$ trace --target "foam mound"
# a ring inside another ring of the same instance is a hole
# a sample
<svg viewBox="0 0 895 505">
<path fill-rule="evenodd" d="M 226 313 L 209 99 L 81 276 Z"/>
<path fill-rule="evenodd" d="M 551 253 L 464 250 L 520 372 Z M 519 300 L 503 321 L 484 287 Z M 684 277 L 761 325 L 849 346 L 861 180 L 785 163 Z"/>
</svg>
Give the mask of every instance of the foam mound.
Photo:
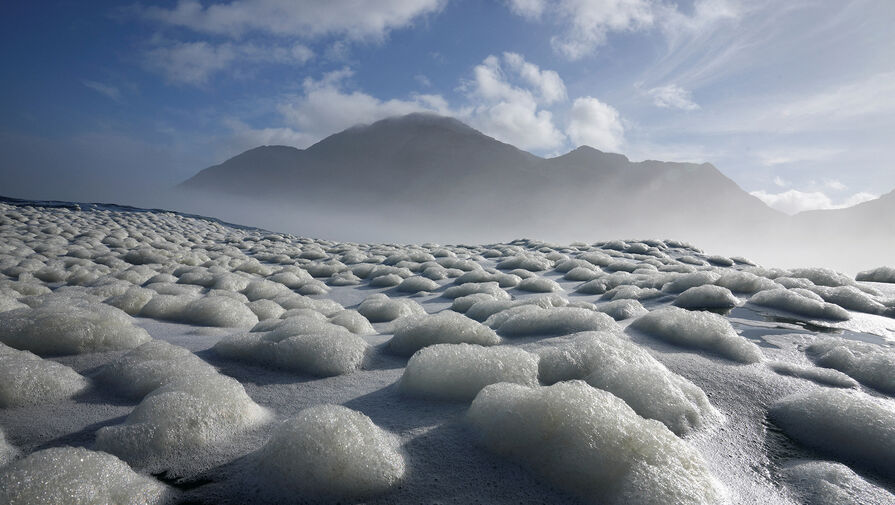
<svg viewBox="0 0 895 505">
<path fill-rule="evenodd" d="M 148 394 L 128 416 L 122 424 L 100 428 L 96 435 L 96 446 L 100 449 L 114 454 L 137 467 L 158 470 L 177 468 L 217 445 L 226 443 L 236 433 L 249 429 L 268 420 L 271 415 L 251 399 L 237 380 L 221 375 L 180 377 Z"/>
<path fill-rule="evenodd" d="M 874 269 L 860 272 L 856 275 L 855 279 L 858 281 L 879 282 L 886 283 L 895 283 L 895 268 L 886 266 L 882 266 Z"/>
<path fill-rule="evenodd" d="M 334 314 L 330 317 L 330 323 L 344 327 L 353 333 L 359 335 L 371 335 L 376 333 L 376 331 L 368 320 L 362 315 L 358 311 L 345 309 Z"/>
<path fill-rule="evenodd" d="M 422 314 L 401 319 L 396 324 L 393 337 L 388 341 L 387 346 L 389 352 L 403 356 L 409 356 L 422 348 L 436 344 L 457 344 L 461 343 L 476 344 L 487 346 L 498 344 L 501 340 L 492 329 L 461 314 L 451 311 L 444 311 L 434 315 Z"/>
<path fill-rule="evenodd" d="M 357 311 L 372 323 L 379 322 L 388 322 L 403 317 L 415 314 L 424 314 L 425 310 L 417 303 L 412 300 L 404 299 L 391 299 L 386 295 L 381 293 L 377 293 L 366 297 L 358 307 Z"/>
<path fill-rule="evenodd" d="M 729 271 L 724 273 L 716 280 L 715 285 L 726 288 L 735 293 L 740 293 L 753 294 L 760 291 L 771 289 L 779 287 L 775 282 L 767 278 L 759 276 L 753 273 L 744 271 Z"/>
<path fill-rule="evenodd" d="M 420 276 L 413 276 L 402 280 L 397 286 L 398 291 L 410 293 L 429 292 L 439 289 L 439 284 L 433 280 Z"/>
<path fill-rule="evenodd" d="M 14 407 L 54 402 L 81 392 L 89 386 L 87 379 L 68 367 L 50 360 L 45 360 L 27 351 L 22 352 L 0 343 L 0 408 Z"/>
<path fill-rule="evenodd" d="M 700 271 L 682 275 L 667 283 L 662 287 L 663 291 L 671 293 L 681 293 L 691 288 L 708 284 L 714 284 L 720 278 L 720 274 L 709 271 Z"/>
<path fill-rule="evenodd" d="M 574 307 L 558 307 L 544 308 L 538 305 L 521 305 L 498 313 L 488 318 L 485 324 L 492 327 L 503 336 L 513 337 L 562 335 L 584 331 L 611 331 L 619 327 L 614 320 L 606 314 L 589 309 Z"/>
<path fill-rule="evenodd" d="M 134 349 L 100 369 L 95 377 L 99 382 L 109 385 L 119 394 L 134 399 L 140 399 L 154 390 L 174 380 L 192 376 L 216 375 L 217 371 L 210 365 L 188 350 L 160 340 L 153 340 Z"/>
<path fill-rule="evenodd" d="M 545 387 L 531 388 L 515 384 L 501 383 L 486 387 L 475 397 L 466 417 L 489 450 L 520 462 L 558 487 L 581 497 L 590 503 L 613 504 L 719 504 L 728 502 L 725 489 L 710 473 L 700 455 L 659 422 L 641 418 L 625 402 L 609 393 L 592 387 L 581 381 L 568 381 Z"/>
<path fill-rule="evenodd" d="M 0 341 L 12 347 L 40 354 L 51 355 L 78 354 L 90 352 L 130 349 L 148 341 L 151 337 L 145 330 L 135 325 L 131 317 L 119 309 L 100 303 L 81 301 L 66 297 L 55 297 L 34 308 L 14 310 L 0 313 Z"/>
<path fill-rule="evenodd" d="M 789 396 L 773 404 L 769 411 L 769 418 L 790 437 L 799 443 L 850 463 L 854 463 L 877 472 L 891 479 L 895 476 L 895 467 L 892 463 L 892 456 L 895 452 L 895 403 L 886 399 L 878 399 L 857 391 L 825 388 Z"/>
<path fill-rule="evenodd" d="M 541 357 L 539 368 L 540 378 L 543 383 L 548 384 L 574 379 L 584 379 L 588 384 L 611 393 L 625 401 L 639 416 L 660 421 L 676 434 L 683 435 L 704 425 L 710 417 L 718 415 L 701 388 L 663 366 L 645 350 L 622 335 L 605 332 L 587 332 L 575 336 L 567 343 L 547 348 L 539 353 Z"/>
<path fill-rule="evenodd" d="M 621 299 L 600 304 L 596 306 L 596 310 L 605 313 L 617 321 L 628 319 L 641 316 L 648 312 L 639 301 L 631 299 Z"/>
<path fill-rule="evenodd" d="M 884 489 L 873 485 L 866 481 L 845 465 L 824 461 L 810 461 L 784 467 L 781 472 L 785 481 L 790 489 L 800 498 L 802 503 L 817 505 L 839 505 L 848 504 L 879 505 L 895 503 L 895 496 Z"/>
<path fill-rule="evenodd" d="M 362 364 L 366 355 L 368 345 L 363 339 L 342 326 L 323 321 L 305 320 L 307 324 L 282 326 L 266 333 L 234 334 L 221 340 L 212 348 L 218 355 L 227 358 L 291 371 L 325 377 L 346 374 L 358 369 Z"/>
<path fill-rule="evenodd" d="M 74 447 L 60 447 L 47 449 L 35 452 L 22 459 L 12 463 L 0 471 L 0 502 L 9 505 L 36 505 L 51 504 L 84 505 L 104 504 L 113 505 L 159 505 L 172 502 L 174 495 L 171 490 L 154 479 L 136 473 L 125 463 L 113 455 Z"/>
<path fill-rule="evenodd" d="M 557 282 L 545 277 L 532 276 L 521 281 L 515 288 L 524 291 L 542 293 L 547 293 L 560 291 L 564 290 Z"/>
<path fill-rule="evenodd" d="M 675 307 L 666 307 L 649 313 L 635 320 L 630 327 L 675 345 L 707 351 L 735 361 L 746 363 L 760 362 L 763 358 L 761 350 L 757 345 L 738 335 L 729 322 L 721 316 L 707 312 L 691 311 Z"/>
<path fill-rule="evenodd" d="M 468 344 L 438 344 L 418 350 L 410 359 L 400 381 L 399 390 L 407 395 L 425 398 L 466 401 L 471 400 L 485 386 L 500 382 L 508 382 L 532 386 L 538 386 L 538 356 L 520 349 L 511 347 L 486 347 Z"/>
<path fill-rule="evenodd" d="M 0 427 L 0 468 L 1 468 L 8 464 L 18 456 L 19 452 L 16 448 L 7 441 L 2 427 Z"/>
<path fill-rule="evenodd" d="M 806 353 L 819 366 L 836 369 L 865 384 L 886 393 L 895 394 L 895 355 L 891 348 L 885 348 L 878 345 L 839 338 L 827 338 L 811 344 L 806 349 Z"/>
<path fill-rule="evenodd" d="M 224 296 L 208 296 L 194 300 L 187 304 L 183 312 L 181 321 L 186 323 L 204 326 L 229 327 L 250 327 L 258 323 L 259 319 L 249 307 L 237 300 Z"/>
<path fill-rule="evenodd" d="M 772 370 L 781 375 L 790 376 L 812 381 L 819 384 L 833 387 L 848 388 L 857 388 L 858 384 L 854 379 L 843 373 L 833 369 L 799 365 L 780 361 L 768 363 L 768 365 Z"/>
<path fill-rule="evenodd" d="M 268 443 L 256 453 L 257 473 L 261 489 L 281 495 L 284 500 L 293 501 L 297 495 L 353 500 L 385 492 L 400 482 L 405 472 L 405 461 L 399 449 L 399 441 L 396 437 L 378 427 L 365 414 L 337 405 L 320 405 L 306 409 L 277 427 Z"/>
<path fill-rule="evenodd" d="M 815 299 L 791 289 L 772 289 L 756 293 L 748 300 L 751 304 L 780 310 L 807 317 L 835 320 L 848 320 L 851 316 L 845 309 L 831 303 L 825 302 L 821 299 Z"/>
<path fill-rule="evenodd" d="M 704 285 L 690 288 L 678 295 L 673 304 L 678 307 L 689 309 L 723 309 L 732 308 L 738 305 L 739 301 L 737 297 L 733 295 L 729 289 L 719 286 L 713 285 Z"/>
</svg>

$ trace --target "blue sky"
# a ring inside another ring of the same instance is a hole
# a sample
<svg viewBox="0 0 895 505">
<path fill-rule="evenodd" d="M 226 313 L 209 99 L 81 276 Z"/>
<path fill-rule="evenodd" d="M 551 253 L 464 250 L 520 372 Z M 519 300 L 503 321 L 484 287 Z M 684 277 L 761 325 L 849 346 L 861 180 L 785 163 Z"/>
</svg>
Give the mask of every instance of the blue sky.
<svg viewBox="0 0 895 505">
<path fill-rule="evenodd" d="M 86 199 L 103 197 L 125 188 L 165 187 L 257 144 L 285 144 L 303 148 L 350 125 L 423 109 L 456 117 L 492 136 L 543 156 L 559 155 L 581 144 L 626 154 L 632 160 L 709 161 L 747 190 L 785 211 L 848 205 L 895 189 L 895 35 L 895 1 L 634 0 L 378 0 L 237 0 L 233 1 L 177 0 L 165 2 L 13 2 L 0 15 L 0 181 L 3 194 L 34 198 Z"/>
</svg>

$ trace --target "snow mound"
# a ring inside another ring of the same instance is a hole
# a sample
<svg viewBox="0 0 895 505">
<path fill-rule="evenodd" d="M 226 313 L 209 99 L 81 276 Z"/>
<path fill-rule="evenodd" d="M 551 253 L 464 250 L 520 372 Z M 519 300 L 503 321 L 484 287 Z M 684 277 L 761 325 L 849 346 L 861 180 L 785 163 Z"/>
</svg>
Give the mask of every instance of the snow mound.
<svg viewBox="0 0 895 505">
<path fill-rule="evenodd" d="M 258 323 L 259 319 L 251 309 L 243 303 L 225 296 L 208 296 L 191 301 L 186 306 L 182 314 L 181 321 L 190 324 L 205 326 L 228 327 L 250 327 Z"/>
<path fill-rule="evenodd" d="M 675 307 L 666 307 L 649 313 L 635 320 L 630 327 L 675 345 L 707 351 L 735 361 L 746 363 L 760 362 L 764 356 L 758 346 L 737 334 L 729 322 L 721 316 L 707 312 L 691 311 Z"/>
<path fill-rule="evenodd" d="M 609 316 L 601 312 L 577 307 L 558 307 L 544 308 L 538 305 L 520 305 L 495 314 L 486 320 L 485 324 L 493 328 L 503 336 L 512 337 L 562 335 L 586 331 L 611 331 L 619 328 L 616 322 Z"/>
<path fill-rule="evenodd" d="M 122 424 L 100 428 L 96 434 L 96 446 L 100 449 L 114 454 L 137 467 L 159 470 L 185 465 L 199 455 L 219 444 L 224 444 L 236 433 L 249 429 L 268 420 L 270 416 L 267 410 L 256 404 L 246 393 L 242 385 L 234 379 L 221 375 L 200 375 L 175 379 L 147 395 L 128 416 Z"/>
<path fill-rule="evenodd" d="M 369 417 L 359 412 L 337 405 L 320 405 L 303 410 L 277 427 L 269 441 L 255 455 L 259 482 L 264 492 L 274 493 L 284 500 L 293 501 L 298 496 L 354 500 L 385 492 L 400 482 L 405 472 L 405 461 L 400 451 L 398 438 L 376 426 Z"/>
<path fill-rule="evenodd" d="M 891 400 L 874 398 L 866 394 L 851 390 L 823 388 L 783 398 L 772 405 L 769 411 L 769 418 L 791 438 L 804 445 L 848 462 L 852 462 L 873 470 L 888 478 L 895 478 L 895 467 L 892 463 L 892 456 L 895 452 L 895 404 Z"/>
<path fill-rule="evenodd" d="M 710 473 L 700 455 L 658 422 L 641 418 L 625 402 L 609 393 L 592 387 L 581 381 L 569 381 L 546 387 L 531 388 L 514 384 L 503 383 L 487 386 L 477 395 L 468 412 L 467 419 L 480 436 L 485 446 L 499 455 L 517 460 L 558 487 L 582 497 L 589 502 L 605 504 L 719 504 L 728 502 L 725 489 Z"/>
<path fill-rule="evenodd" d="M 135 325 L 131 317 L 119 309 L 100 303 L 81 301 L 66 297 L 54 297 L 32 309 L 19 309 L 0 313 L 0 342 L 18 349 L 28 350 L 38 354 L 49 354 L 56 355 L 128 349 L 135 347 L 149 340 L 149 334 L 143 329 Z"/>
<path fill-rule="evenodd" d="M 882 347 L 878 345 L 839 338 L 827 338 L 811 344 L 806 348 L 806 352 L 813 361 L 820 366 L 836 369 L 867 385 L 889 394 L 895 394 L 895 352 L 890 348 Z"/>
<path fill-rule="evenodd" d="M 231 335 L 219 341 L 213 348 L 218 355 L 226 358 L 303 373 L 319 376 L 330 376 L 346 374 L 358 369 L 363 363 L 368 347 L 365 341 L 345 328 L 322 320 L 318 325 L 311 325 L 306 328 L 292 328 L 285 332 L 282 327 L 267 333 L 255 333 Z"/>
<path fill-rule="evenodd" d="M 847 504 L 880 505 L 895 503 L 895 496 L 882 488 L 872 485 L 846 466 L 838 463 L 822 461 L 810 461 L 784 467 L 782 473 L 784 480 L 800 499 L 802 503 L 817 505 L 840 505 Z"/>
<path fill-rule="evenodd" d="M 690 288 L 678 295 L 673 304 L 679 307 L 689 309 L 721 309 L 732 308 L 738 305 L 739 301 L 737 297 L 733 295 L 729 289 L 719 286 L 713 285 L 704 285 Z"/>
<path fill-rule="evenodd" d="M 882 266 L 877 268 L 860 272 L 856 275 L 855 279 L 858 281 L 879 282 L 886 283 L 895 283 L 895 268 L 886 266 Z"/>
<path fill-rule="evenodd" d="M 365 298 L 356 310 L 372 323 L 379 322 L 388 322 L 403 317 L 415 314 L 424 314 L 425 310 L 419 304 L 412 300 L 406 299 L 390 299 L 387 295 L 380 293 L 376 293 Z"/>
<path fill-rule="evenodd" d="M 548 348 L 540 352 L 541 359 L 539 368 L 541 381 L 546 384 L 573 379 L 585 379 L 588 384 L 611 393 L 622 399 L 642 417 L 660 421 L 676 434 L 683 435 L 704 425 L 709 418 L 717 414 L 703 391 L 691 382 L 669 370 L 645 350 L 622 335 L 605 332 L 588 332 L 577 335 L 567 343 Z"/>
<path fill-rule="evenodd" d="M 854 379 L 841 372 L 827 368 L 820 368 L 812 366 L 806 366 L 785 362 L 771 362 L 768 365 L 772 370 L 781 375 L 795 377 L 809 380 L 822 385 L 844 388 L 857 388 L 858 384 Z"/>
<path fill-rule="evenodd" d="M 759 292 L 750 297 L 748 302 L 754 305 L 762 306 L 784 311 L 799 315 L 808 317 L 835 320 L 848 320 L 851 316 L 847 311 L 836 305 L 823 301 L 818 295 L 816 299 L 808 296 L 810 291 L 804 293 L 789 289 L 773 289 Z"/>
<path fill-rule="evenodd" d="M 214 375 L 218 372 L 210 365 L 188 350 L 160 340 L 152 340 L 134 349 L 100 369 L 95 376 L 97 380 L 112 387 L 117 393 L 135 399 L 140 399 L 154 390 L 174 380 L 191 376 Z"/>
<path fill-rule="evenodd" d="M 81 392 L 89 386 L 89 382 L 82 376 L 70 368 L 50 360 L 45 360 L 27 351 L 20 351 L 0 343 L 0 408 L 14 407 L 54 402 Z"/>
<path fill-rule="evenodd" d="M 605 313 L 617 321 L 628 319 L 641 316 L 648 312 L 639 301 L 631 299 L 621 299 L 600 304 L 596 306 L 596 310 Z"/>
<path fill-rule="evenodd" d="M 502 382 L 509 382 L 531 386 L 538 386 L 538 356 L 517 348 L 500 346 L 496 347 L 464 344 L 439 344 L 424 348 L 414 353 L 407 365 L 399 384 L 400 390 L 405 394 L 425 398 L 468 401 L 473 399 L 478 392 L 487 385 Z"/>
<path fill-rule="evenodd" d="M 403 356 L 409 356 L 422 348 L 436 344 L 455 344 L 464 343 L 484 345 L 494 345 L 499 343 L 500 339 L 492 329 L 461 314 L 451 311 L 444 311 L 433 315 L 423 314 L 404 318 L 396 322 L 394 334 L 387 344 L 388 350 L 392 353 Z"/>
<path fill-rule="evenodd" d="M 84 505 L 104 504 L 109 505 L 156 505 L 170 503 L 174 496 L 170 489 L 152 478 L 135 473 L 128 465 L 113 455 L 74 447 L 57 447 L 34 452 L 0 470 L 0 503 L 11 505 L 36 505 L 51 504 Z"/>
</svg>

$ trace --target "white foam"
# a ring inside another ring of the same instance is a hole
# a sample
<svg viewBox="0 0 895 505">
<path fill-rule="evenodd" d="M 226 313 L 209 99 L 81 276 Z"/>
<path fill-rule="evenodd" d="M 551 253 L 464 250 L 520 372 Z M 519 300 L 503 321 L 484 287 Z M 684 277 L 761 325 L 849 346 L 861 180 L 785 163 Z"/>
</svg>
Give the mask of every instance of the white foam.
<svg viewBox="0 0 895 505">
<path fill-rule="evenodd" d="M 846 504 L 863 505 L 883 505 L 895 503 L 895 496 L 884 489 L 873 485 L 866 481 L 845 465 L 824 461 L 809 461 L 783 467 L 782 474 L 786 483 L 804 503 L 814 505 L 842 505 Z"/>
<path fill-rule="evenodd" d="M 882 347 L 878 345 L 839 338 L 826 338 L 813 343 L 806 348 L 806 352 L 818 365 L 839 370 L 865 384 L 890 394 L 895 394 L 895 352 L 890 348 Z"/>
<path fill-rule="evenodd" d="M 538 356 L 520 349 L 506 346 L 487 347 L 465 344 L 439 344 L 426 347 L 414 353 L 408 362 L 399 384 L 400 391 L 405 394 L 425 398 L 456 400 L 472 400 L 484 386 L 500 382 L 509 382 L 531 386 L 538 386 Z"/>
<path fill-rule="evenodd" d="M 748 302 L 755 305 L 767 307 L 809 317 L 836 320 L 848 320 L 851 316 L 847 311 L 836 305 L 825 302 L 816 294 L 809 292 L 801 293 L 793 289 L 773 289 L 759 292 L 750 297 Z M 818 297 L 813 299 L 809 294 Z"/>
<path fill-rule="evenodd" d="M 0 471 L 0 503 L 11 505 L 42 505 L 46 504 L 89 505 L 99 504 L 114 505 L 159 505 L 172 502 L 175 496 L 171 490 L 152 478 L 135 473 L 127 464 L 110 454 L 73 447 L 58 447 L 35 452 L 22 459 L 12 463 Z"/>
<path fill-rule="evenodd" d="M 478 302 L 485 300 L 492 301 L 497 299 L 494 296 L 486 293 L 477 293 L 461 297 L 455 298 L 452 303 L 451 309 L 457 312 L 464 313 L 468 311 L 472 306 Z"/>
<path fill-rule="evenodd" d="M 467 419 L 480 436 L 485 446 L 498 454 L 520 462 L 558 487 L 592 502 L 610 504 L 719 504 L 728 502 L 724 488 L 710 473 L 700 455 L 659 422 L 641 418 L 623 401 L 610 393 L 594 388 L 581 381 L 568 381 L 545 387 L 531 388 L 514 384 L 500 383 L 485 387 L 474 400 L 467 414 Z"/>
<path fill-rule="evenodd" d="M 750 272 L 733 270 L 724 272 L 715 282 L 716 285 L 727 288 L 735 293 L 742 293 L 753 294 L 757 292 L 769 289 L 773 289 L 779 286 L 773 281 Z"/>
<path fill-rule="evenodd" d="M 103 304 L 56 296 L 47 299 L 45 303 L 32 309 L 20 309 L 0 313 L 0 341 L 14 348 L 32 351 L 38 354 L 72 354 L 133 348 L 149 340 L 149 333 L 134 324 L 132 317 L 119 309 Z"/>
<path fill-rule="evenodd" d="M 110 386 L 118 393 L 134 399 L 140 399 L 154 390 L 174 380 L 190 376 L 218 374 L 214 368 L 188 350 L 160 340 L 152 340 L 134 349 L 100 369 L 95 376 L 97 380 Z"/>
<path fill-rule="evenodd" d="M 256 315 L 259 320 L 276 319 L 280 317 L 285 311 L 285 309 L 275 302 L 271 300 L 261 299 L 253 302 L 249 302 L 246 306 Z"/>
<path fill-rule="evenodd" d="M 561 335 L 585 331 L 609 331 L 619 328 L 614 320 L 604 313 L 577 307 L 558 307 L 544 308 L 538 305 L 520 305 L 495 314 L 488 319 L 485 324 L 492 327 L 502 335 L 511 337 Z"/>
<path fill-rule="evenodd" d="M 433 280 L 420 276 L 413 276 L 405 279 L 399 283 L 396 289 L 399 291 L 409 293 L 428 292 L 434 291 L 439 288 L 439 284 Z"/>
<path fill-rule="evenodd" d="M 179 320 L 190 324 L 206 326 L 229 327 L 250 327 L 258 323 L 259 319 L 252 310 L 243 303 L 225 296 L 207 296 L 189 302 L 184 309 Z"/>
<path fill-rule="evenodd" d="M 477 293 L 482 293 L 489 294 L 498 299 L 508 300 L 512 298 L 506 291 L 499 287 L 497 282 L 470 282 L 448 288 L 442 293 L 442 297 L 453 299 Z"/>
<path fill-rule="evenodd" d="M 518 289 L 524 291 L 543 293 L 548 293 L 552 292 L 563 291 L 562 287 L 554 280 L 543 277 L 534 276 L 523 280 L 515 287 Z"/>
<path fill-rule="evenodd" d="M 715 283 L 720 277 L 718 273 L 710 271 L 700 271 L 682 275 L 667 283 L 662 287 L 663 291 L 671 293 L 680 293 L 688 289 L 702 285 Z"/>
<path fill-rule="evenodd" d="M 54 402 L 81 392 L 89 386 L 87 379 L 68 367 L 50 360 L 45 360 L 27 351 L 20 351 L 0 343 L 0 408 L 5 408 Z"/>
<path fill-rule="evenodd" d="M 631 299 L 621 299 L 603 303 L 596 306 L 596 310 L 605 313 L 617 321 L 638 317 L 648 312 L 639 301 Z"/>
<path fill-rule="evenodd" d="M 866 468 L 876 471 L 890 479 L 895 477 L 895 467 L 892 463 L 892 456 L 895 452 L 895 404 L 892 400 L 875 398 L 860 392 L 844 389 L 817 388 L 810 391 L 789 396 L 773 404 L 769 411 L 770 419 L 795 441 L 807 446 L 848 462 L 854 462 Z"/>
<path fill-rule="evenodd" d="M 264 493 L 283 501 L 292 501 L 299 497 L 319 499 L 346 499 L 355 500 L 385 492 L 399 483 L 405 474 L 405 463 L 396 437 L 378 427 L 365 414 L 337 405 L 320 405 L 303 410 L 277 427 L 267 444 L 255 454 L 256 474 Z"/>
<path fill-rule="evenodd" d="M 330 322 L 336 325 L 342 326 L 357 335 L 371 335 L 376 333 L 376 331 L 368 320 L 362 315 L 358 311 L 345 309 L 330 316 Z"/>
<path fill-rule="evenodd" d="M 0 425 L 0 468 L 1 468 L 13 461 L 19 454 L 19 450 L 8 442 L 2 427 Z"/>
<path fill-rule="evenodd" d="M 120 309 L 128 314 L 133 316 L 139 314 L 145 305 L 153 298 L 154 292 L 151 290 L 135 286 L 132 286 L 122 293 L 117 295 L 111 296 L 104 300 L 104 303 Z"/>
<path fill-rule="evenodd" d="M 687 289 L 678 295 L 673 304 L 679 307 L 689 309 L 720 309 L 733 308 L 739 304 L 738 298 L 728 289 L 720 286 L 712 285 L 703 285 Z"/>
<path fill-rule="evenodd" d="M 822 385 L 844 388 L 856 388 L 859 383 L 844 373 L 832 369 L 801 365 L 780 361 L 767 363 L 769 367 L 778 374 L 806 379 Z"/>
<path fill-rule="evenodd" d="M 702 390 L 691 382 L 667 369 L 645 350 L 622 335 L 606 332 L 587 332 L 575 336 L 571 341 L 540 351 L 540 380 L 546 384 L 573 379 L 583 379 L 594 387 L 608 391 L 621 398 L 641 416 L 660 421 L 676 434 L 683 435 L 706 424 L 717 413 Z"/>
<path fill-rule="evenodd" d="M 895 283 L 895 268 L 886 266 L 882 266 L 877 268 L 865 271 L 859 272 L 856 277 L 856 281 L 864 281 L 888 283 Z"/>
<path fill-rule="evenodd" d="M 391 299 L 386 295 L 382 293 L 376 293 L 365 298 L 356 310 L 372 323 L 379 322 L 388 322 L 403 317 L 415 314 L 424 314 L 425 310 L 417 303 L 412 300 L 406 299 Z"/>
<path fill-rule="evenodd" d="M 409 356 L 424 347 L 436 344 L 449 343 L 453 344 L 466 343 L 484 345 L 495 345 L 501 340 L 492 329 L 461 314 L 451 311 L 444 311 L 433 315 L 424 314 L 407 317 L 396 322 L 393 336 L 388 342 L 387 346 L 389 351 L 395 354 Z"/>
<path fill-rule="evenodd" d="M 763 354 L 758 346 L 737 334 L 729 322 L 721 316 L 709 312 L 691 311 L 675 307 L 666 307 L 649 313 L 635 320 L 630 327 L 673 344 L 707 351 L 735 361 L 753 363 L 763 360 Z"/>
</svg>

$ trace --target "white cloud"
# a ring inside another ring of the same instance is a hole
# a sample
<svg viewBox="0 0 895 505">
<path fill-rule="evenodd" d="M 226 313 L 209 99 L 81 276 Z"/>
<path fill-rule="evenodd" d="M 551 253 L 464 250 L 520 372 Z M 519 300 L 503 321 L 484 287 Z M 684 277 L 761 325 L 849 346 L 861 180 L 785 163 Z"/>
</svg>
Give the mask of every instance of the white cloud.
<svg viewBox="0 0 895 505">
<path fill-rule="evenodd" d="M 832 199 L 824 193 L 819 191 L 807 192 L 792 189 L 781 193 L 770 193 L 763 190 L 755 191 L 749 193 L 760 199 L 771 207 L 791 215 L 810 210 L 835 209 L 850 207 L 876 198 L 879 196 L 863 192 L 854 194 L 837 204 L 833 203 Z"/>
<path fill-rule="evenodd" d="M 544 11 L 547 3 L 546 0 L 508 0 L 507 3 L 513 13 L 531 19 L 535 20 L 540 18 Z"/>
<path fill-rule="evenodd" d="M 302 65 L 313 57 L 313 51 L 301 44 L 261 46 L 253 43 L 238 44 L 227 42 L 219 44 L 214 44 L 203 41 L 196 42 L 183 42 L 165 43 L 148 51 L 145 55 L 145 62 L 148 68 L 163 74 L 168 82 L 200 86 L 206 84 L 211 76 L 226 69 L 236 62 L 290 64 Z"/>
<path fill-rule="evenodd" d="M 252 32 L 309 39 L 327 35 L 345 36 L 352 39 L 383 38 L 390 30 L 407 26 L 420 16 L 438 11 L 444 4 L 444 0 L 378 0 L 374 2 L 359 2 L 355 0 L 234 0 L 230 2 L 208 2 L 204 5 L 197 0 L 179 0 L 174 8 L 150 7 L 141 10 L 145 17 L 169 25 L 185 27 L 198 32 L 236 37 Z"/>
<path fill-rule="evenodd" d="M 424 87 L 431 87 L 432 83 L 430 79 L 426 76 L 421 74 L 418 74 L 414 76 L 414 80 L 419 84 Z"/>
<path fill-rule="evenodd" d="M 829 160 L 843 151 L 841 149 L 831 148 L 805 147 L 793 147 L 784 149 L 770 149 L 758 152 L 757 157 L 762 165 L 767 166 L 772 166 L 790 164 L 798 162 L 811 161 L 825 161 Z"/>
<path fill-rule="evenodd" d="M 307 134 L 288 127 L 270 128 L 255 128 L 237 119 L 229 118 L 224 120 L 224 125 L 230 129 L 233 138 L 227 143 L 238 152 L 262 145 L 276 145 L 299 146 L 303 147 L 312 144 L 316 139 Z"/>
<path fill-rule="evenodd" d="M 304 83 L 304 94 L 292 98 L 278 107 L 287 124 L 301 135 L 294 137 L 297 147 L 305 147 L 331 134 L 361 123 L 370 123 L 387 117 L 423 111 L 447 115 L 451 114 L 446 101 L 440 95 L 413 95 L 407 100 L 396 99 L 382 100 L 360 91 L 346 91 L 345 82 L 353 73 L 347 68 L 341 70 L 327 74 L 320 80 L 306 79 Z"/>
<path fill-rule="evenodd" d="M 824 186 L 829 189 L 837 191 L 841 191 L 847 189 L 847 186 L 840 181 L 835 179 L 825 179 L 824 182 Z"/>
<path fill-rule="evenodd" d="M 617 110 L 593 97 L 581 97 L 574 100 L 570 114 L 570 119 L 567 132 L 572 142 L 578 145 L 589 145 L 601 150 L 619 152 L 624 141 L 624 129 Z"/>
<path fill-rule="evenodd" d="M 497 56 L 489 56 L 473 69 L 473 80 L 463 83 L 462 89 L 473 103 L 472 107 L 461 112 L 460 116 L 487 134 L 523 149 L 545 150 L 557 148 L 565 143 L 567 137 L 554 126 L 552 112 L 540 108 L 541 103 L 547 105 L 566 98 L 565 84 L 554 71 L 541 71 L 537 66 L 527 62 L 519 55 L 505 52 L 503 62 L 512 73 L 508 75 Z"/>
<path fill-rule="evenodd" d="M 83 79 L 81 83 L 88 88 L 93 90 L 117 102 L 121 102 L 121 95 L 120 90 L 116 87 L 95 81 Z"/>
<path fill-rule="evenodd" d="M 684 89 L 674 84 L 652 88 L 646 92 L 652 97 L 654 105 L 663 108 L 672 108 L 686 110 L 693 110 L 700 109 L 700 106 L 693 101 L 690 91 Z"/>
</svg>

